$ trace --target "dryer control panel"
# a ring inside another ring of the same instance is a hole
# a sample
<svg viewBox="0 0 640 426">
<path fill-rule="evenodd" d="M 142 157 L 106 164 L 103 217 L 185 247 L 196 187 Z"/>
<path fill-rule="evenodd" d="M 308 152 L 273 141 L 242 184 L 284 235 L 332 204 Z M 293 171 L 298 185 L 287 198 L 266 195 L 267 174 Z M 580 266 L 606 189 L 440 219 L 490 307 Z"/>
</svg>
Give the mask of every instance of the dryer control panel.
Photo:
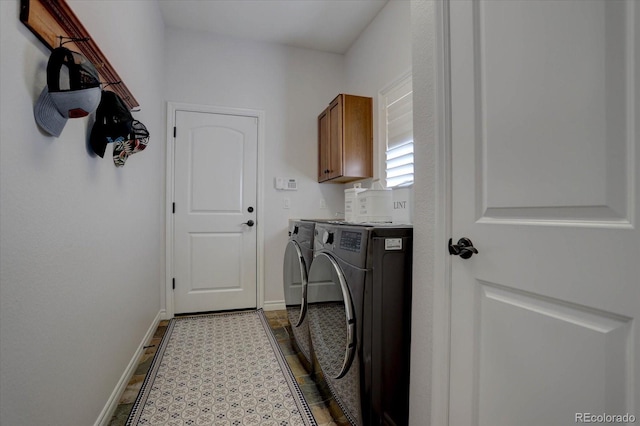
<svg viewBox="0 0 640 426">
<path fill-rule="evenodd" d="M 339 247 L 344 250 L 355 252 L 360 252 L 362 243 L 362 233 L 354 231 L 342 231 L 340 241 Z"/>
</svg>

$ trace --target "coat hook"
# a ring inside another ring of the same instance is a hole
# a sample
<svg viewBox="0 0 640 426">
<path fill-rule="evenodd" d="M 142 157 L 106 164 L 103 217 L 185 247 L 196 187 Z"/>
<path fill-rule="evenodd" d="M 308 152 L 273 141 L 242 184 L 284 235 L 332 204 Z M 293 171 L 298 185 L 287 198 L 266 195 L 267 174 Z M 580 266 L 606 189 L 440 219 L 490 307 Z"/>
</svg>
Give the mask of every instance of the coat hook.
<svg viewBox="0 0 640 426">
<path fill-rule="evenodd" d="M 114 85 L 121 84 L 122 82 L 120 79 L 119 81 L 111 82 L 105 82 L 101 84 L 104 84 L 103 89 L 104 89 L 110 85 Z"/>
<path fill-rule="evenodd" d="M 61 47 L 65 44 L 72 42 L 86 42 L 90 40 L 90 37 L 84 37 L 80 38 L 74 37 L 58 36 L 59 40 L 59 47 Z M 66 39 L 67 41 L 62 42 L 64 41 L 61 40 Z"/>
</svg>

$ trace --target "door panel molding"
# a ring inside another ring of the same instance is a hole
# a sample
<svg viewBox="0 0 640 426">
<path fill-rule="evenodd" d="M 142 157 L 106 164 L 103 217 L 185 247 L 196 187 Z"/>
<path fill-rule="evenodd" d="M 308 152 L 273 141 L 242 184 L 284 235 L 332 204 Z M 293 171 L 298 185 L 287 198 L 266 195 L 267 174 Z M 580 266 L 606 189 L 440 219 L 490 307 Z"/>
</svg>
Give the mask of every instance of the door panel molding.
<svg viewBox="0 0 640 426">
<path fill-rule="evenodd" d="M 166 150 L 166 184 L 165 233 L 166 237 L 165 254 L 166 261 L 163 299 L 161 303 L 166 311 L 165 319 L 173 318 L 175 314 L 173 286 L 174 270 L 174 255 L 173 251 L 174 241 L 173 211 L 175 170 L 174 169 L 174 156 L 175 143 L 174 130 L 176 113 L 180 111 L 195 112 L 253 117 L 257 120 L 258 131 L 257 152 L 257 192 L 256 219 L 257 223 L 264 223 L 264 159 L 265 125 L 265 114 L 262 110 L 194 104 L 168 101 L 167 105 Z M 262 226 L 257 226 L 256 230 L 257 246 L 257 307 L 261 309 L 264 305 L 264 231 Z"/>
<path fill-rule="evenodd" d="M 618 217 L 617 213 L 607 206 L 585 206 L 577 207 L 560 206 L 556 207 L 546 207 L 524 208 L 517 207 L 487 208 L 476 223 L 512 225 L 538 225 L 572 227 L 629 228 L 633 228 L 632 222 L 624 217 Z"/>
<path fill-rule="evenodd" d="M 216 136 L 221 137 L 223 133 L 230 138 L 234 138 L 234 145 L 225 147 L 227 152 L 231 150 L 236 151 L 236 156 L 228 154 L 226 163 L 214 170 L 206 166 L 207 151 L 221 152 L 222 144 L 217 146 L 210 142 L 206 143 L 191 141 L 190 158 L 190 167 L 192 174 L 190 181 L 190 213 L 218 211 L 217 212 L 242 213 L 242 184 L 241 179 L 233 179 L 234 175 L 231 171 L 243 168 L 242 153 L 244 148 L 243 134 L 234 129 L 226 128 L 201 128 L 193 129 L 194 139 L 197 133 L 209 132 L 214 141 Z M 195 184 L 201 181 L 194 175 L 202 168 L 206 169 L 208 174 L 215 173 L 215 181 L 223 182 L 227 192 L 224 197 L 212 197 L 212 192 L 201 186 Z"/>
<path fill-rule="evenodd" d="M 485 282 L 479 280 L 478 283 L 481 287 L 483 292 L 483 298 L 492 300 L 559 320 L 570 323 L 602 333 L 608 333 L 631 322 L 632 318 L 609 312 L 537 294 L 494 283 Z"/>
<path fill-rule="evenodd" d="M 559 2 L 555 4 L 534 1 L 527 4 L 528 18 L 518 21 L 518 13 L 510 15 L 508 4 L 474 2 L 472 9 L 473 60 L 473 95 L 477 180 L 476 204 L 477 220 L 483 223 L 513 223 L 568 225 L 609 227 L 632 226 L 635 220 L 634 201 L 635 164 L 634 145 L 638 132 L 634 126 L 637 103 L 634 77 L 637 70 L 634 34 L 639 30 L 633 17 L 637 14 L 635 1 L 592 3 L 588 8 L 577 2 Z M 557 22 L 579 10 L 584 16 L 583 25 L 565 34 L 537 31 L 538 36 L 550 42 L 538 44 L 555 47 L 541 52 L 537 44 L 519 44 L 518 37 L 501 37 L 508 31 L 531 31 L 538 20 L 552 26 L 544 9 L 554 7 Z M 501 160 L 501 153 L 514 145 L 522 152 L 528 152 L 527 158 L 517 164 Z M 505 50 L 507 60 L 496 66 L 498 50 L 503 59 Z M 501 14 L 491 13 L 491 7 L 502 7 Z M 561 51 L 572 50 L 571 58 L 563 57 Z M 508 92 L 510 97 L 490 95 Z M 558 140 L 570 145 L 559 148 Z"/>
<path fill-rule="evenodd" d="M 500 285 L 478 280 L 477 284 L 481 289 L 481 298 L 477 307 L 480 313 L 476 361 L 479 374 L 474 391 L 475 421 L 488 426 L 487 419 L 501 419 L 502 424 L 517 424 L 524 403 L 526 415 L 536 415 L 541 424 L 552 424 L 554 419 L 562 416 L 563 412 L 554 399 L 557 395 L 546 391 L 551 386 L 555 390 L 564 388 L 565 403 L 575 405 L 600 406 L 600 394 L 608 395 L 601 409 L 607 412 L 625 413 L 629 404 L 625 397 L 633 387 L 632 318 Z M 552 331 L 554 344 L 549 346 L 549 336 Z M 520 362 L 527 358 L 526 368 Z M 537 354 L 532 358 L 527 357 L 532 353 Z M 540 407 L 547 408 L 543 413 Z"/>
<path fill-rule="evenodd" d="M 243 270 L 243 264 L 241 259 L 243 232 L 234 233 L 226 232 L 222 233 L 212 232 L 189 232 L 189 245 L 191 264 L 189 270 L 191 286 L 189 293 L 206 292 L 212 289 L 234 291 L 243 291 L 239 285 L 228 285 L 227 276 L 241 275 Z M 212 250 L 217 253 L 221 251 L 236 254 L 234 261 L 221 264 L 211 262 L 208 255 Z M 199 287 L 200 283 L 207 284 Z M 200 252 L 203 256 L 197 256 Z"/>
</svg>

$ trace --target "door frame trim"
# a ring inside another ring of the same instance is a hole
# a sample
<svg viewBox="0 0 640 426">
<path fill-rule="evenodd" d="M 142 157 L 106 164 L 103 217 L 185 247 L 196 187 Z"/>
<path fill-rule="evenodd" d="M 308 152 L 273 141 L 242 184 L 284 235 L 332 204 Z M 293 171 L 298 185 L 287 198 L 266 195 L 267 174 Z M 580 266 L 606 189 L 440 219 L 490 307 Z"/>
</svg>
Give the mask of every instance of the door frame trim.
<svg viewBox="0 0 640 426">
<path fill-rule="evenodd" d="M 257 143 L 256 210 L 256 220 L 258 224 L 264 223 L 264 152 L 265 130 L 265 112 L 261 110 L 185 103 L 168 101 L 167 105 L 166 152 L 165 219 L 165 289 L 162 302 L 166 312 L 165 319 L 173 318 L 175 314 L 173 285 L 174 271 L 174 233 L 173 206 L 175 192 L 174 187 L 174 161 L 175 139 L 173 135 L 173 130 L 177 111 L 198 112 L 249 117 L 256 118 L 258 126 L 257 132 Z M 256 226 L 256 300 L 257 308 L 263 308 L 264 302 L 264 232 L 262 226 Z"/>
<path fill-rule="evenodd" d="M 436 214 L 434 228 L 440 230 L 436 234 L 435 266 L 434 276 L 435 280 L 434 286 L 433 341 L 434 345 L 432 381 L 432 425 L 450 424 L 450 385 L 451 351 L 452 275 L 452 257 L 445 248 L 446 242 L 452 235 L 453 227 L 453 189 L 452 185 L 453 163 L 452 146 L 451 69 L 450 53 L 451 49 L 450 22 L 450 0 L 445 0 L 434 4 L 434 42 L 435 46 L 434 59 L 436 86 L 435 106 L 437 111 L 435 121 L 437 138 L 436 145 L 437 155 Z"/>
<path fill-rule="evenodd" d="M 414 136 L 416 169 L 415 208 L 419 218 L 414 221 L 414 257 L 413 270 L 412 371 L 410 409 L 410 421 L 432 426 L 449 424 L 451 315 L 451 258 L 447 249 L 447 242 L 452 232 L 452 162 L 451 117 L 449 0 L 412 2 L 413 52 L 412 66 L 414 102 Z M 416 351 L 423 351 L 420 357 L 416 357 Z"/>
</svg>

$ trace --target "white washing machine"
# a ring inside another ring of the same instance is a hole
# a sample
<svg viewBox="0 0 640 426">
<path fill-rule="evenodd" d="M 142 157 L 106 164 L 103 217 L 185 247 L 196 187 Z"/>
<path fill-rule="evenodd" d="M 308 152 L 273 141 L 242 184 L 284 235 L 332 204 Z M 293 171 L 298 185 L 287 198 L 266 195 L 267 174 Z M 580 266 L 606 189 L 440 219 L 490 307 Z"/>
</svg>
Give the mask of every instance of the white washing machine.
<svg viewBox="0 0 640 426">
<path fill-rule="evenodd" d="M 302 356 L 302 362 L 309 371 L 313 371 L 312 351 L 307 316 L 307 305 L 306 300 L 308 279 L 308 275 L 313 258 L 314 238 L 315 223 L 311 221 L 290 221 L 289 240 L 285 250 L 283 270 L 283 282 L 286 308 L 294 339 L 294 343 Z"/>
</svg>

